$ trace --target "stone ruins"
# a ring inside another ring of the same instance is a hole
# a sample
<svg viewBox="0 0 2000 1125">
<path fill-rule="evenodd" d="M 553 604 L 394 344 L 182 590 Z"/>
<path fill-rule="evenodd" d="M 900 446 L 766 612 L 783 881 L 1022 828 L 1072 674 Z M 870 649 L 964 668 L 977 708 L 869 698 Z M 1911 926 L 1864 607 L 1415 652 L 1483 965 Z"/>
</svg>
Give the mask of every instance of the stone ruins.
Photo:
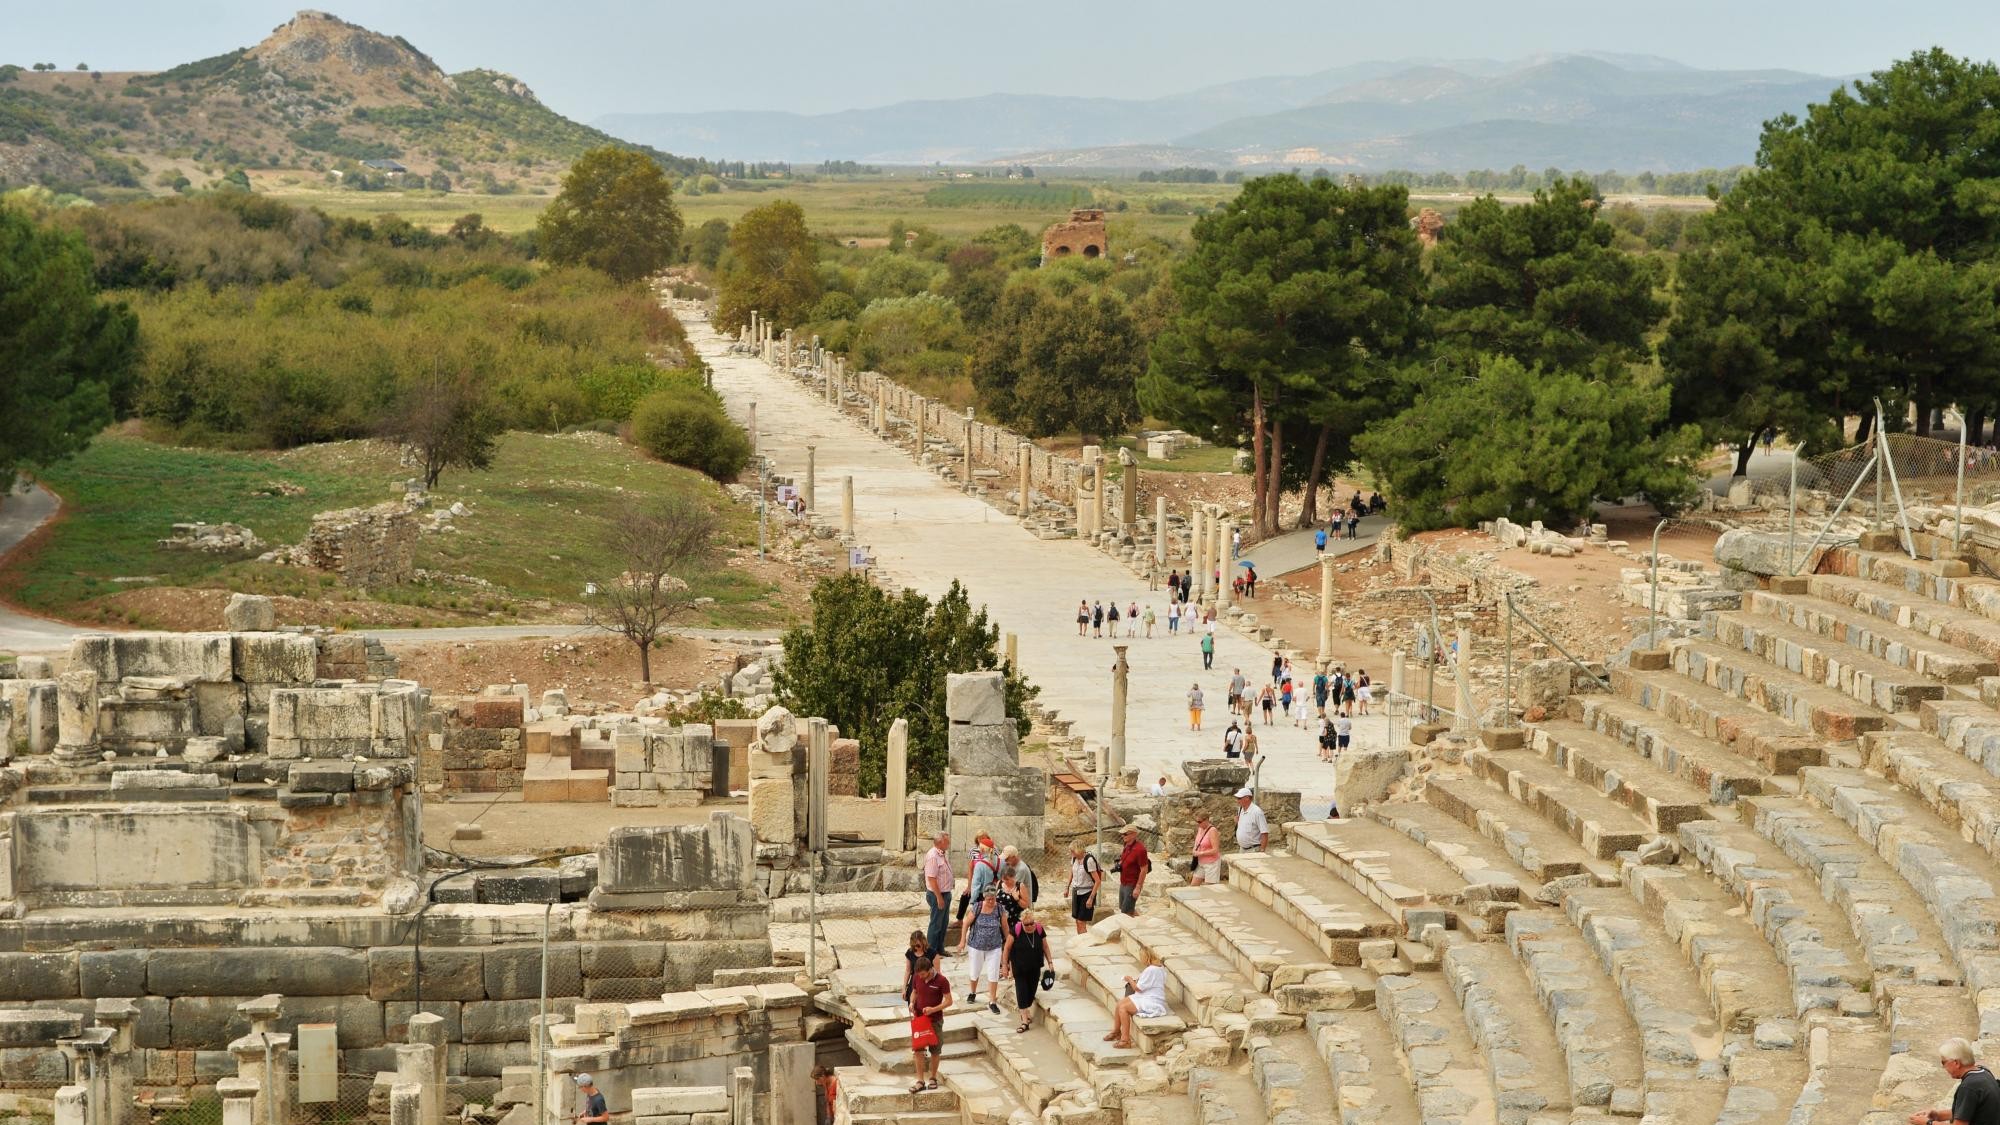
<svg viewBox="0 0 2000 1125">
<path fill-rule="evenodd" d="M 1044 231 L 1042 238 L 1042 263 L 1074 255 L 1093 260 L 1109 255 L 1104 209 L 1094 207 L 1073 209 L 1067 220 L 1053 224 Z"/>
</svg>

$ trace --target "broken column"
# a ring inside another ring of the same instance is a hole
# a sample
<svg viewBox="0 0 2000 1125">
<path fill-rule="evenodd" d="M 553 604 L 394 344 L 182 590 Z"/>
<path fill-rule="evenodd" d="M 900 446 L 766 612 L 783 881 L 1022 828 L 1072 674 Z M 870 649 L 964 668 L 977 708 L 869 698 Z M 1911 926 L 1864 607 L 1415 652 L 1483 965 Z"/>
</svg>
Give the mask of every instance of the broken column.
<svg viewBox="0 0 2000 1125">
<path fill-rule="evenodd" d="M 420 1114 L 422 1125 L 440 1125 L 442 1118 L 442 1091 L 436 1088 L 432 1078 L 435 1070 L 434 1048 L 429 1044 L 402 1044 L 395 1048 L 397 1084 L 412 1084 L 420 1087 Z"/>
<path fill-rule="evenodd" d="M 60 761 L 78 762 L 94 757 L 97 751 L 99 715 L 99 678 L 95 672 L 85 667 L 63 673 L 57 680 L 57 715 L 58 737 L 54 755 Z"/>
<path fill-rule="evenodd" d="M 948 765 L 944 786 L 947 805 L 955 810 L 948 830 L 955 836 L 971 840 L 983 829 L 1029 853 L 1043 848 L 1047 787 L 1045 771 L 1019 764 L 1018 725 L 1006 712 L 1005 673 L 991 670 L 947 675 Z"/>
<path fill-rule="evenodd" d="M 842 477 L 842 517 L 841 530 L 844 535 L 851 536 L 855 534 L 855 510 L 853 478 L 851 474 Z"/>
<path fill-rule="evenodd" d="M 1216 591 L 1216 604 L 1218 612 L 1230 608 L 1233 592 L 1233 582 L 1236 569 L 1234 565 L 1230 545 L 1233 540 L 1233 522 L 1226 518 L 1218 521 L 1217 540 L 1217 550 L 1225 561 L 1222 575 Z"/>
<path fill-rule="evenodd" d="M 806 509 L 810 511 L 816 510 L 816 446 L 809 444 L 806 448 L 806 465 L 802 485 L 802 501 Z"/>
<path fill-rule="evenodd" d="M 921 465 L 924 451 L 926 421 L 928 409 L 927 400 L 921 396 L 914 396 L 914 405 L 912 413 L 915 427 L 915 437 L 913 455 Z"/>
<path fill-rule="evenodd" d="M 1032 516 L 1032 443 L 1024 440 L 1017 444 L 1018 494 L 1017 514 L 1024 522 Z"/>
<path fill-rule="evenodd" d="M 1121 534 L 1129 536 L 1135 532 L 1137 513 L 1138 475 L 1137 460 L 1131 450 L 1122 448 L 1118 451 L 1121 470 L 1121 500 L 1119 518 L 1119 529 Z"/>
<path fill-rule="evenodd" d="M 1329 661 L 1332 644 L 1333 612 L 1335 585 L 1334 574 L 1335 556 L 1322 554 L 1318 560 L 1321 568 L 1318 661 L 1323 664 Z"/>
<path fill-rule="evenodd" d="M 1472 692 L 1469 669 L 1472 651 L 1472 613 L 1462 611 L 1455 614 L 1457 630 L 1457 652 L 1455 662 L 1455 674 L 1457 689 L 1456 715 L 1453 726 L 1455 732 L 1476 736 L 1478 728 L 1478 718 Z"/>
<path fill-rule="evenodd" d="M 755 837 L 764 843 L 790 846 L 795 843 L 797 818 L 795 780 L 801 771 L 798 751 L 798 722 L 788 709 L 773 706 L 757 720 L 757 739 L 751 744 L 748 754 L 748 815 Z"/>
<path fill-rule="evenodd" d="M 1154 560 L 1156 568 L 1165 566 L 1167 561 L 1167 502 L 1164 494 L 1155 497 L 1154 532 Z"/>
<path fill-rule="evenodd" d="M 1117 778 L 1122 776 L 1125 763 L 1126 741 L 1126 725 L 1129 669 L 1126 645 L 1115 645 L 1114 649 L 1116 656 L 1113 671 L 1108 777 Z"/>
<path fill-rule="evenodd" d="M 240 1078 L 224 1078 L 216 1082 L 215 1089 L 222 1102 L 221 1125 L 258 1125 L 259 1120 L 256 1109 L 259 1088 L 256 1082 Z M 61 1096 L 59 1092 L 58 1102 L 57 1125 L 62 1125 Z"/>
<path fill-rule="evenodd" d="M 973 408 L 967 407 L 965 411 L 964 426 L 964 456 L 963 471 L 965 488 L 970 492 L 974 486 L 974 431 L 975 421 Z"/>
<path fill-rule="evenodd" d="M 908 740 L 908 721 L 900 717 L 893 721 L 888 733 L 885 774 L 885 802 L 887 808 L 884 826 L 884 851 L 891 854 L 903 851 L 906 845 L 904 810 L 907 794 Z"/>
</svg>

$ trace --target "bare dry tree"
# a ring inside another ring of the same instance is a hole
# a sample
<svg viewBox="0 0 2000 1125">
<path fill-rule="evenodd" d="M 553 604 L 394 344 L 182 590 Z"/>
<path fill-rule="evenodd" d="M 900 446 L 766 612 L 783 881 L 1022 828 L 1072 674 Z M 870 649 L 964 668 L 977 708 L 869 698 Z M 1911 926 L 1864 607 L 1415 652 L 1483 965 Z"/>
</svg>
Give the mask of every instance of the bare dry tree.
<svg viewBox="0 0 2000 1125">
<path fill-rule="evenodd" d="M 642 680 L 651 683 L 650 654 L 664 639 L 673 622 L 693 608 L 696 597 L 687 579 L 712 567 L 721 521 L 713 508 L 698 495 L 683 494 L 629 507 L 610 529 L 607 544 L 622 573 L 608 581 L 599 581 L 587 599 L 589 624 L 623 636 L 638 649 Z"/>
</svg>

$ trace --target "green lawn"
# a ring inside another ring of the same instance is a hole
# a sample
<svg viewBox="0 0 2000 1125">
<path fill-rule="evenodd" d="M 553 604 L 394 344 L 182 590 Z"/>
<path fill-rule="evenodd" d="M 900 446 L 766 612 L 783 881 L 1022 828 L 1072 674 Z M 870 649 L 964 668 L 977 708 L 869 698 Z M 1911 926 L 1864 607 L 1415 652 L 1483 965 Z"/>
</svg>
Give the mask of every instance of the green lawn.
<svg viewBox="0 0 2000 1125">
<path fill-rule="evenodd" d="M 87 616 L 91 601 L 133 587 L 114 578 L 150 577 L 155 585 L 209 587 L 310 597 L 330 595 L 338 583 L 316 572 L 159 547 L 174 522 L 225 520 L 245 525 L 273 546 L 299 541 L 315 512 L 390 499 L 390 482 L 409 476 L 389 448 L 374 442 L 335 443 L 274 454 L 181 449 L 122 434 L 106 434 L 81 455 L 41 477 L 64 501 L 64 514 L 42 543 L 0 576 L 0 590 L 25 608 L 61 616 Z M 713 482 L 690 471 L 652 461 L 605 434 L 547 435 L 516 433 L 502 439 L 492 468 L 481 472 L 447 471 L 432 499 L 441 507 L 463 500 L 471 510 L 454 531 L 423 537 L 416 562 L 421 569 L 485 580 L 493 589 L 465 583 L 422 584 L 375 591 L 372 600 L 419 606 L 470 617 L 534 617 L 548 612 L 528 602 L 575 603 L 587 582 L 612 579 L 621 569 L 602 544 L 605 531 L 634 501 L 696 489 L 714 495 L 724 516 L 727 546 L 754 544 L 754 513 L 727 501 Z M 718 599 L 697 625 L 732 627 L 777 623 L 770 585 L 731 568 L 693 582 L 697 593 Z M 284 496 L 275 481 L 304 490 Z"/>
<path fill-rule="evenodd" d="M 1110 443 L 1113 448 L 1128 448 L 1138 455 L 1138 468 L 1143 472 L 1159 471 L 1201 473 L 1226 473 L 1232 471 L 1235 451 L 1225 446 L 1209 444 L 1183 449 L 1172 460 L 1158 461 L 1144 456 L 1144 443 L 1133 438 L 1118 438 Z M 1116 480 L 1121 474 L 1113 452 L 1107 457 L 1111 467 L 1107 474 Z"/>
</svg>

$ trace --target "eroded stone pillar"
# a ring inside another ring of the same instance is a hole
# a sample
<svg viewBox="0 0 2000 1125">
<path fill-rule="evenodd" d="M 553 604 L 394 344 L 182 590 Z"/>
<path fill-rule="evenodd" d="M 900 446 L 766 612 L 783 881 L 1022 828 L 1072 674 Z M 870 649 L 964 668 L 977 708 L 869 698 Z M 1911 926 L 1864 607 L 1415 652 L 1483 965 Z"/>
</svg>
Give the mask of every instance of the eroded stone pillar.
<svg viewBox="0 0 2000 1125">
<path fill-rule="evenodd" d="M 1022 441 L 1017 444 L 1018 495 L 1018 516 L 1025 522 L 1032 516 L 1032 442 Z"/>
<path fill-rule="evenodd" d="M 1203 568 L 1202 563 L 1207 544 L 1205 529 L 1207 513 L 1204 505 L 1196 504 L 1191 509 L 1189 517 L 1189 552 L 1188 569 L 1191 580 L 1189 598 L 1191 603 L 1198 601 L 1205 591 L 1206 583 L 1202 576 Z"/>
<path fill-rule="evenodd" d="M 974 486 L 974 433 L 975 421 L 973 408 L 967 407 L 965 411 L 964 428 L 964 459 L 963 470 L 965 487 L 970 492 Z"/>
<path fill-rule="evenodd" d="M 1122 776 L 1125 764 L 1126 742 L 1126 725 L 1129 667 L 1126 656 L 1128 645 L 1114 645 L 1116 657 L 1113 672 L 1108 776 L 1115 778 Z"/>
<path fill-rule="evenodd" d="M 1019 671 L 1017 663 L 1017 635 L 1012 632 L 1004 633 L 1003 642 L 1003 657 L 1007 670 L 1017 675 Z"/>
<path fill-rule="evenodd" d="M 57 717 L 58 737 L 55 756 L 68 760 L 80 759 L 95 753 L 99 720 L 99 681 L 95 672 L 87 668 L 79 668 L 64 673 L 57 680 Z"/>
<path fill-rule="evenodd" d="M 1323 554 L 1319 559 L 1321 572 L 1320 595 L 1318 660 L 1323 663 L 1329 660 L 1332 641 L 1333 613 L 1335 591 L 1334 568 L 1337 557 Z"/>
<path fill-rule="evenodd" d="M 807 510 L 816 511 L 816 446 L 809 444 L 806 448 L 806 464 L 801 491 L 803 503 Z"/>
<path fill-rule="evenodd" d="M 129 999 L 96 999 L 94 1013 L 97 1024 L 112 1031 L 108 1050 L 105 1112 L 99 1115 L 99 1125 L 129 1125 L 137 1113 L 134 1103 L 136 1030 L 137 1006 Z"/>
<path fill-rule="evenodd" d="M 436 1105 L 441 1118 L 444 1111 L 444 1094 L 447 1089 L 447 1029 L 443 1015 L 427 1012 L 418 1012 L 409 1017 L 407 1027 L 408 1043 L 425 1045 L 431 1048 L 432 1067 L 428 1087 L 436 1092 Z"/>
<path fill-rule="evenodd" d="M 442 1118 L 442 1090 L 435 1085 L 433 1078 L 436 1068 L 433 1047 L 429 1044 L 416 1043 L 396 1046 L 396 1076 L 398 1084 L 411 1084 L 420 1087 L 420 1125 L 440 1125 Z"/>
<path fill-rule="evenodd" d="M 1404 666 L 1405 654 L 1404 650 L 1399 649 L 1392 651 L 1388 692 L 1389 696 L 1388 705 L 1391 714 L 1400 713 L 1402 706 L 1402 696 L 1404 692 Z"/>
<path fill-rule="evenodd" d="M 1216 588 L 1217 611 L 1229 608 L 1233 599 L 1233 583 L 1237 569 L 1234 564 L 1229 547 L 1233 530 L 1233 521 L 1225 518 L 1218 521 L 1217 543 L 1219 552 L 1224 560 L 1221 579 Z"/>
<path fill-rule="evenodd" d="M 926 435 L 927 400 L 921 396 L 915 396 L 913 410 L 915 432 L 914 455 L 921 465 L 923 457 Z"/>
<path fill-rule="evenodd" d="M 239 1078 L 224 1078 L 216 1082 L 216 1091 L 222 1102 L 221 1125 L 259 1125 L 256 1109 L 259 1086 L 254 1080 Z M 64 1125 L 62 1110 L 62 1094 L 58 1091 L 56 1125 Z M 80 1118 L 74 1125 L 83 1125 Z"/>
<path fill-rule="evenodd" d="M 1454 731 L 1467 734 L 1477 734 L 1478 725 L 1469 672 L 1469 667 L 1472 651 L 1472 613 L 1462 611 L 1455 614 L 1457 630 L 1457 652 L 1455 662 L 1455 674 L 1457 689 L 1456 715 L 1453 726 Z"/>
<path fill-rule="evenodd" d="M 397 1082 L 390 1087 L 389 1125 L 422 1125 L 422 1090 L 418 1085 L 406 1082 Z"/>
<path fill-rule="evenodd" d="M 842 534 L 852 536 L 855 532 L 855 510 L 853 478 L 851 474 L 842 477 Z"/>
<path fill-rule="evenodd" d="M 1164 494 L 1155 497 L 1154 516 L 1154 561 L 1157 569 L 1165 566 L 1167 562 L 1167 502 Z"/>
<path fill-rule="evenodd" d="M 756 1125 L 758 1119 L 755 1113 L 755 1082 L 753 1068 L 739 1065 L 732 1073 L 730 1087 L 731 1125 Z"/>
<path fill-rule="evenodd" d="M 1121 500 L 1119 518 L 1119 529 L 1121 534 L 1129 536 L 1135 532 L 1137 515 L 1137 503 L 1139 476 L 1136 458 L 1130 450 L 1122 448 L 1118 451 L 1121 470 Z"/>
<path fill-rule="evenodd" d="M 900 717 L 893 721 L 888 732 L 885 773 L 885 803 L 887 807 L 887 822 L 884 826 L 884 849 L 892 855 L 905 849 L 905 806 L 907 797 L 908 741 L 908 721 Z"/>
</svg>

